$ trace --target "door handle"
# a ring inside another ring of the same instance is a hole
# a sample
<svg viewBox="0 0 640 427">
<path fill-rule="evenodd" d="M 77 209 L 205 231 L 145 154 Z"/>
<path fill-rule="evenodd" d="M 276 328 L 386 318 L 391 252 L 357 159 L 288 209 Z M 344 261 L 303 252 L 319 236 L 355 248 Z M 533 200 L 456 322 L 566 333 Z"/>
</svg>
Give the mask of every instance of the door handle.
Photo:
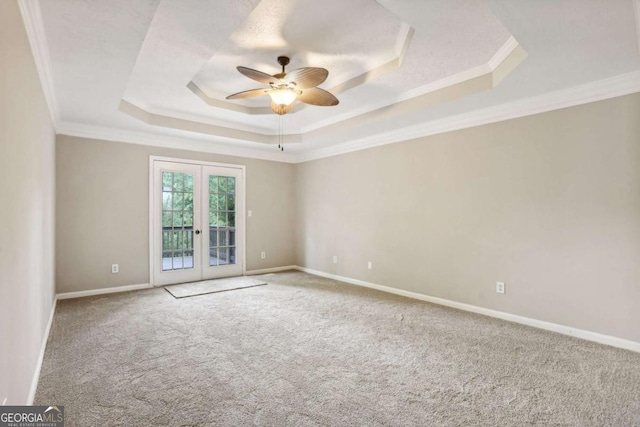
<svg viewBox="0 0 640 427">
<path fill-rule="evenodd" d="M 195 234 L 198 235 L 200 234 L 200 230 L 195 230 Z"/>
</svg>

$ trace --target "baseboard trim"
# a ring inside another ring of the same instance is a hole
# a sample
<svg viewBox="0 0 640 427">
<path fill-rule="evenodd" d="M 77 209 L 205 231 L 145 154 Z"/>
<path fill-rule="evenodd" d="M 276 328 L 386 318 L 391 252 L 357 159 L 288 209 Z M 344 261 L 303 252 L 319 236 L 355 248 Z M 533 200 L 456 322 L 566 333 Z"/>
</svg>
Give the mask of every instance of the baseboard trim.
<svg viewBox="0 0 640 427">
<path fill-rule="evenodd" d="M 295 270 L 300 269 L 295 265 L 288 265 L 290 266 L 285 266 L 277 267 L 262 269 L 250 270 L 245 272 L 245 275 L 249 276 L 252 275 L 266 274 L 271 273 L 284 271 L 291 270 Z"/>
<path fill-rule="evenodd" d="M 135 290 L 148 289 L 154 287 L 146 282 L 145 284 L 139 284 L 116 287 L 109 288 L 105 288 L 82 291 L 60 293 L 56 296 L 58 300 L 77 298 L 91 296 L 114 293 L 134 291 Z"/>
<path fill-rule="evenodd" d="M 296 266 L 295 269 L 301 271 L 311 274 L 332 279 L 350 284 L 374 289 L 385 292 L 407 297 L 453 308 L 475 313 L 558 333 L 594 342 L 632 351 L 636 352 L 640 352 L 640 343 L 625 339 L 567 326 L 499 311 L 441 298 L 376 284 L 307 268 Z"/>
<path fill-rule="evenodd" d="M 34 373 L 32 380 L 30 389 L 26 404 L 27 405 L 32 406 L 34 401 L 37 388 L 40 374 L 48 340 L 57 304 L 57 299 L 55 296 L 54 298 L 47 325 L 43 335 L 41 347 L 38 357 Z M 6 403 L 6 399 L 3 404 Z"/>
</svg>

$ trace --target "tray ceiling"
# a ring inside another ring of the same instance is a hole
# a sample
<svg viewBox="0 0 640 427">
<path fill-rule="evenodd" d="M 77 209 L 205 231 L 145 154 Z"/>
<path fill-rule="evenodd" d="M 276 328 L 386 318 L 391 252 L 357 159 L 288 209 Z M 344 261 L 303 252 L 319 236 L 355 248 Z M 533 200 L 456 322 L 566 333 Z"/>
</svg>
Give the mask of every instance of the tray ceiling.
<svg viewBox="0 0 640 427">
<path fill-rule="evenodd" d="M 331 91 L 341 100 L 337 107 L 301 106 L 283 118 L 289 155 L 297 155 L 408 129 L 424 123 L 549 93 L 640 70 L 637 26 L 633 1 L 586 2 L 579 0 L 544 2 L 496 0 L 325 0 L 247 0 L 230 2 L 221 0 L 42 0 L 30 6 L 41 28 L 53 95 L 58 105 L 60 128 L 79 128 L 144 135 L 146 140 L 156 134 L 159 140 L 197 141 L 219 151 L 247 150 L 277 159 L 274 145 L 278 142 L 279 117 L 270 112 L 268 96 L 240 101 L 224 100 L 229 94 L 261 86 L 235 71 L 238 64 L 272 74 L 278 72 L 277 55 L 291 56 L 290 70 L 304 66 L 326 67 L 331 75 L 321 87 Z"/>
</svg>

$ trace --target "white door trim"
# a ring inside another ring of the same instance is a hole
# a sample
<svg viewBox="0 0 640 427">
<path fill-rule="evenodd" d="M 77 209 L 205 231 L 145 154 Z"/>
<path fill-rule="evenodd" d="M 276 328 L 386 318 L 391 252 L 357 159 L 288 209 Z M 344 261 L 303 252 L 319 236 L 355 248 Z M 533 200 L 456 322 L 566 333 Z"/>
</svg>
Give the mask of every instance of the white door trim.
<svg viewBox="0 0 640 427">
<path fill-rule="evenodd" d="M 153 216 L 154 202 L 153 198 L 154 192 L 154 162 L 158 161 L 180 163 L 203 166 L 210 166 L 230 168 L 241 170 L 241 178 L 242 193 L 241 202 L 242 210 L 241 212 L 243 224 L 243 231 L 241 239 L 242 245 L 240 249 L 242 256 L 242 275 L 246 274 L 246 204 L 246 166 L 244 165 L 205 161 L 181 158 L 177 158 L 151 155 L 149 158 L 149 191 L 148 195 L 149 201 L 149 218 L 148 222 L 149 226 L 148 234 L 149 244 L 149 282 L 151 286 L 155 286 L 154 271 L 155 264 L 153 235 L 154 237 L 154 221 Z"/>
</svg>

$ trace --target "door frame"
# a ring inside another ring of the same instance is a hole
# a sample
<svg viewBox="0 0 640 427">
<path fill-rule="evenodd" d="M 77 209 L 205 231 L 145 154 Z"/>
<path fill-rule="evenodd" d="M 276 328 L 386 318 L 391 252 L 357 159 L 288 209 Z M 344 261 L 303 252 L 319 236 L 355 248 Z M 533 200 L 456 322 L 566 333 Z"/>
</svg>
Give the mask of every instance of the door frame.
<svg viewBox="0 0 640 427">
<path fill-rule="evenodd" d="M 239 201 L 236 198 L 236 202 L 241 206 L 237 211 L 242 213 L 236 217 L 236 221 L 240 220 L 242 225 L 242 232 L 239 239 L 242 244 L 240 251 L 242 258 L 242 275 L 246 275 L 246 173 L 246 166 L 243 165 L 178 158 L 150 155 L 149 160 L 149 232 L 148 236 L 149 240 L 149 282 L 151 286 L 155 286 L 155 274 L 154 235 L 155 230 L 154 223 L 154 198 L 155 192 L 154 162 L 156 161 L 180 163 L 201 166 L 211 166 L 241 170 L 241 181 L 242 196 Z"/>
</svg>

